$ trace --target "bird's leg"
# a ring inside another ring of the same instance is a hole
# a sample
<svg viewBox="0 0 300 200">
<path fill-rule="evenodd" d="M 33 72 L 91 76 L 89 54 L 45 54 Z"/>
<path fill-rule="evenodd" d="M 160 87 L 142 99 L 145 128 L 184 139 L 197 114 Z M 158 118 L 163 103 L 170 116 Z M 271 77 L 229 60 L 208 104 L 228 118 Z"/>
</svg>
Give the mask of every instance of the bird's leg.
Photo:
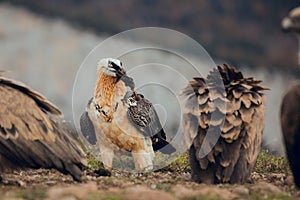
<svg viewBox="0 0 300 200">
<path fill-rule="evenodd" d="M 110 170 L 112 169 L 113 158 L 114 156 L 114 151 L 110 149 L 106 149 L 104 152 L 102 148 L 101 155 L 102 161 L 104 165 L 105 169 Z"/>
<path fill-rule="evenodd" d="M 134 159 L 135 167 L 135 168 L 138 172 L 145 171 L 149 171 L 153 169 L 152 157 L 150 153 L 145 152 L 144 150 L 139 150 L 141 151 L 133 152 L 132 153 Z"/>
<path fill-rule="evenodd" d="M 153 169 L 153 164 L 154 152 L 152 147 L 152 143 L 150 138 L 145 138 L 144 145 L 144 149 L 139 149 L 132 152 L 133 158 L 134 158 L 135 168 L 138 171 L 149 171 Z"/>
<path fill-rule="evenodd" d="M 112 169 L 112 165 L 114 156 L 114 149 L 107 144 L 107 142 L 102 140 L 99 140 L 99 147 L 101 154 L 101 159 L 104 165 L 105 169 L 110 170 Z"/>
</svg>

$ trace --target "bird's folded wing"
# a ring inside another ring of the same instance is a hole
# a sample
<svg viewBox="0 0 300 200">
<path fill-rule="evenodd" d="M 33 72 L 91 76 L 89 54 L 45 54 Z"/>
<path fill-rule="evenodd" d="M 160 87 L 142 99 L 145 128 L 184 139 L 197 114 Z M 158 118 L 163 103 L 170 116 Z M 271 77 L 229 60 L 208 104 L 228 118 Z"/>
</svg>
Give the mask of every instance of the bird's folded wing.
<svg viewBox="0 0 300 200">
<path fill-rule="evenodd" d="M 138 101 L 136 106 L 131 106 L 128 110 L 128 116 L 133 125 L 139 130 L 141 131 L 144 136 L 149 137 L 154 136 L 154 135 L 159 133 L 162 129 L 162 127 L 158 116 L 152 104 L 147 99 L 143 98 Z M 166 139 L 166 135 L 165 134 L 161 136 L 165 139 Z"/>
<path fill-rule="evenodd" d="M 176 150 L 166 139 L 166 134 L 163 129 L 161 124 L 157 113 L 153 105 L 147 99 L 143 98 L 141 98 L 138 102 L 137 100 L 137 105 L 129 108 L 128 111 L 128 116 L 133 125 L 146 137 L 150 137 L 152 141 L 153 150 L 156 151 L 161 151 L 161 152 L 166 154 L 170 154 L 176 151 Z"/>
<path fill-rule="evenodd" d="M 82 174 L 81 169 L 86 165 L 86 161 L 84 153 L 80 147 L 76 142 L 74 138 L 70 137 L 66 130 L 62 129 L 49 113 L 54 114 L 61 115 L 61 112 L 41 95 L 22 84 L 9 79 L 0 77 L 0 154 L 5 160 L 9 161 L 11 166 L 18 168 L 51 168 L 55 168 L 64 173 L 70 173 L 76 180 L 80 180 Z M 7 168 L 4 163 L 0 163 L 0 170 L 6 170 Z"/>
<path fill-rule="evenodd" d="M 8 86 L 12 88 L 14 88 L 27 95 L 31 98 L 37 103 L 39 107 L 50 113 L 55 115 L 62 116 L 62 114 L 60 110 L 53 104 L 44 97 L 44 96 L 28 87 L 24 84 L 15 80 L 14 80 L 0 76 L 0 84 L 3 85 L 1 84 Z"/>
<path fill-rule="evenodd" d="M 86 140 L 91 144 L 94 145 L 97 143 L 97 137 L 96 139 L 95 129 L 93 124 L 91 120 L 88 115 L 88 112 L 84 112 L 81 116 L 80 121 L 80 125 L 81 131 Z"/>
</svg>

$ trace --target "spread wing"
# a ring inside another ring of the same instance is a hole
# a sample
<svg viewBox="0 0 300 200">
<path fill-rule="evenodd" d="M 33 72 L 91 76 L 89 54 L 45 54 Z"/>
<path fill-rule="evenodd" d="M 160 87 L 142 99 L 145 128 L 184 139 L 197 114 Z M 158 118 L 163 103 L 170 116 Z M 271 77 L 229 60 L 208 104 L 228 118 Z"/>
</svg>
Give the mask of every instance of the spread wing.
<svg viewBox="0 0 300 200">
<path fill-rule="evenodd" d="M 141 100 L 136 101 L 136 106 L 130 106 L 128 110 L 128 116 L 133 125 L 142 132 L 144 136 L 149 137 L 151 137 L 154 151 L 158 150 L 166 154 L 170 154 L 176 151 L 176 149 L 170 144 L 166 140 L 166 134 L 163 129 L 156 111 L 155 111 L 154 107 L 150 101 L 144 98 L 139 99 Z"/>
<path fill-rule="evenodd" d="M 81 131 L 83 135 L 90 144 L 95 145 L 97 142 L 97 140 L 94 126 L 89 116 L 87 111 L 85 111 L 81 116 L 80 121 L 80 125 Z M 92 99 L 91 98 L 88 104 L 88 108 L 89 107 L 92 101 Z"/>
<path fill-rule="evenodd" d="M 1 161 L 0 166 L 0 170 L 4 171 L 16 168 L 55 168 L 62 172 L 71 174 L 75 180 L 81 180 L 82 170 L 87 165 L 84 153 L 75 140 L 66 130 L 60 128 L 53 115 L 61 115 L 61 113 L 56 106 L 55 106 L 38 93 L 29 88 L 23 84 L 0 76 L 0 157 Z"/>
<path fill-rule="evenodd" d="M 264 125 L 264 106 L 265 102 L 264 95 L 260 91 L 267 89 L 259 85 L 260 81 L 256 81 L 251 78 L 244 78 L 242 74 L 234 69 L 224 65 L 223 67 L 219 67 L 210 73 L 207 79 L 200 78 L 196 78 L 184 89 L 182 93 L 184 104 L 183 126 L 185 133 L 185 141 L 187 145 L 191 145 L 190 150 L 190 163 L 192 171 L 192 178 L 197 181 L 201 182 L 214 183 L 226 182 L 233 183 L 238 183 L 246 181 L 252 170 L 259 152 Z M 200 150 L 203 145 L 204 150 L 206 146 L 204 142 L 207 134 L 214 134 L 221 129 L 221 135 L 212 149 L 206 156 L 200 158 Z M 225 86 L 225 91 L 219 89 L 216 79 L 220 74 Z M 218 105 L 217 102 L 223 102 L 223 104 Z M 217 117 L 211 118 L 215 113 Z M 208 132 L 209 127 L 212 131 Z"/>
</svg>

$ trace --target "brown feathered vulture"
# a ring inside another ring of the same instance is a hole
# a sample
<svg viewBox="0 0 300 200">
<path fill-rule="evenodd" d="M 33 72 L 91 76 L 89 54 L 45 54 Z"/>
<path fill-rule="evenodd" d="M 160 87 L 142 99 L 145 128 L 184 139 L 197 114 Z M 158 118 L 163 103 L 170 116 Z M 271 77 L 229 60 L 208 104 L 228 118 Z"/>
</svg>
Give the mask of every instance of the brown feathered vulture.
<svg viewBox="0 0 300 200">
<path fill-rule="evenodd" d="M 286 151 L 290 166 L 292 170 L 296 186 L 300 188 L 300 147 L 299 149 L 300 141 L 300 84 L 292 86 L 284 97 L 282 102 L 281 109 L 281 124 L 283 136 L 285 144 Z"/>
<path fill-rule="evenodd" d="M 210 72 L 207 78 L 194 78 L 186 87 L 181 94 L 183 98 L 183 120 L 184 136 L 186 144 L 190 145 L 189 152 L 189 159 L 192 175 L 192 179 L 197 182 L 212 183 L 243 183 L 247 180 L 256 162 L 257 156 L 260 150 L 261 143 L 265 119 L 265 95 L 261 92 L 267 88 L 260 85 L 261 81 L 255 80 L 252 78 L 245 78 L 238 70 L 225 64 Z M 214 140 L 205 140 L 206 136 L 212 138 L 216 138 L 214 143 L 208 143 Z M 224 84 L 217 83 L 219 78 Z"/>
<path fill-rule="evenodd" d="M 289 13 L 287 17 L 285 17 L 282 21 L 282 28 L 284 31 L 297 33 L 298 35 L 300 32 L 300 7 L 299 7 L 292 9 Z"/>
<path fill-rule="evenodd" d="M 10 171 L 15 169 L 32 168 L 54 168 L 65 174 L 70 174 L 76 180 L 80 182 L 83 170 L 87 165 L 85 154 L 74 138 L 65 130 L 61 128 L 55 118 L 62 115 L 59 109 L 40 94 L 22 83 L 3 77 L 0 73 L 0 163 L 0 172 Z"/>
<path fill-rule="evenodd" d="M 292 86 L 285 95 L 282 101 L 281 110 L 281 124 L 283 136 L 285 144 L 286 152 L 293 174 L 295 183 L 298 188 L 300 188 L 300 147 L 299 149 L 300 141 L 300 83 L 299 83 Z M 300 28 L 300 7 L 291 10 L 288 16 L 284 18 L 282 22 L 282 26 L 283 30 L 287 31 L 294 32 L 299 40 Z M 300 64 L 300 57 L 299 56 L 298 60 Z"/>
</svg>

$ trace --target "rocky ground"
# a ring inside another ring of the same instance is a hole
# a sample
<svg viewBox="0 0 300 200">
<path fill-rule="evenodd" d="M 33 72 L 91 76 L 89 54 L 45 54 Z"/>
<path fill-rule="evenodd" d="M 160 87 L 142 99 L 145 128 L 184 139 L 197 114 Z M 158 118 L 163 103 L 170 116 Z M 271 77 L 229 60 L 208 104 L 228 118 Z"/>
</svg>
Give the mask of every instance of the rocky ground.
<svg viewBox="0 0 300 200">
<path fill-rule="evenodd" d="M 98 199 L 118 200 L 125 199 L 188 199 L 192 200 L 207 199 L 300 199 L 300 192 L 294 188 L 292 176 L 286 169 L 286 161 L 262 154 L 255 170 L 251 177 L 249 183 L 242 185 L 230 185 L 226 184 L 214 185 L 197 184 L 190 180 L 190 175 L 186 162 L 178 163 L 182 166 L 178 169 L 170 168 L 163 171 L 141 174 L 131 174 L 114 171 L 110 177 L 98 177 L 94 175 L 86 174 L 82 183 L 75 183 L 70 176 L 63 175 L 54 170 L 32 170 L 20 171 L 7 174 L 1 174 L 0 187 L 0 200 L 26 199 L 24 200 L 47 199 L 89 200 Z M 5 4 L 0 4 L 0 65 L 1 69 L 9 70 L 14 78 L 21 80 L 35 89 L 41 92 L 61 107 L 66 116 L 72 116 L 70 98 L 76 71 L 80 64 L 91 49 L 106 37 L 99 37 L 87 31 L 81 31 L 72 28 L 64 22 L 54 19 L 48 20 L 20 8 L 16 8 Z M 291 77 L 283 78 L 284 74 L 278 74 L 279 79 L 270 76 L 264 83 L 275 88 L 268 93 L 269 105 L 273 105 L 267 111 L 267 116 L 266 135 L 270 135 L 269 143 L 280 141 L 279 126 L 275 127 L 278 115 L 274 115 L 281 99 L 281 94 Z M 261 77 L 263 73 L 259 71 L 254 77 Z M 47 71 L 47 76 L 42 75 Z"/>
<path fill-rule="evenodd" d="M 87 200 L 100 199 L 116 200 L 127 199 L 147 199 L 151 200 L 166 199 L 187 199 L 191 200 L 204 199 L 214 200 L 223 199 L 300 199 L 300 191 L 294 188 L 292 176 L 281 173 L 252 173 L 249 183 L 241 185 L 234 185 L 224 184 L 214 185 L 198 184 L 191 181 L 189 172 L 175 171 L 166 171 L 154 172 L 143 174 L 133 174 L 114 171 L 110 177 L 97 177 L 93 175 L 86 174 L 82 183 L 75 183 L 70 176 L 63 175 L 54 170 L 46 170 L 40 169 L 38 170 L 30 170 L 15 172 L 3 175 L 0 185 L 0 200 L 19 200 L 24 199 L 28 200 L 43 199 L 51 199 L 76 200 L 89 199 Z"/>
</svg>

